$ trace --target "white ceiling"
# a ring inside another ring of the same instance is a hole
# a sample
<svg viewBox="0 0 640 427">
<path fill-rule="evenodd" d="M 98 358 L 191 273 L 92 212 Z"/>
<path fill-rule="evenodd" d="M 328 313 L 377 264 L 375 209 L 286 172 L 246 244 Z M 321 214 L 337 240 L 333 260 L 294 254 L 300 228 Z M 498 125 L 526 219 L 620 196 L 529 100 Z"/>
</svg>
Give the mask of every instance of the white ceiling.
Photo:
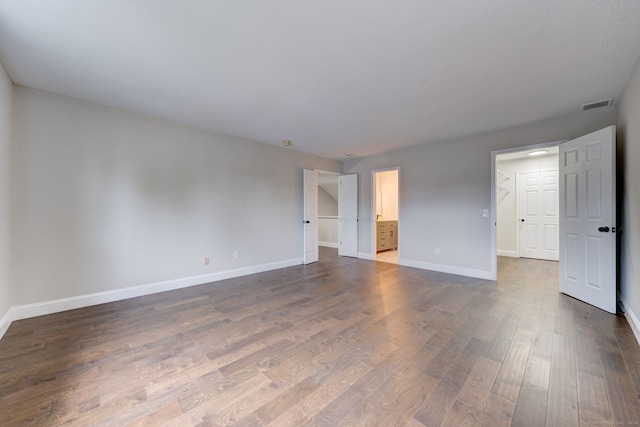
<svg viewBox="0 0 640 427">
<path fill-rule="evenodd" d="M 0 0 L 0 57 L 14 83 L 179 122 L 188 125 L 278 145 L 285 139 L 293 140 L 291 148 L 341 159 L 350 151 L 355 157 L 533 122 L 578 111 L 581 104 L 619 96 L 640 54 L 640 0 L 484 0 L 480 1 L 458 0 L 270 0 L 173 0 Z"/>
<path fill-rule="evenodd" d="M 523 151 L 512 152 L 504 154 L 500 154 L 496 157 L 496 161 L 511 160 L 526 158 L 531 158 L 528 153 L 535 151 L 547 151 L 543 156 L 558 156 L 559 150 L 559 146 L 550 147 L 530 149 Z"/>
</svg>

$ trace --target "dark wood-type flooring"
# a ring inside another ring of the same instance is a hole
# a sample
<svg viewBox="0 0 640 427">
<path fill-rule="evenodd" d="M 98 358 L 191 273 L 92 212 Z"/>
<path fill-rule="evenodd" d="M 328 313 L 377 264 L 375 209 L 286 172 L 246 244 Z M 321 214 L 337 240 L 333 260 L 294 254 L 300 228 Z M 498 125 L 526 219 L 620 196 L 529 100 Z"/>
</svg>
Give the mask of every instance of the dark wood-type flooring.
<svg viewBox="0 0 640 427">
<path fill-rule="evenodd" d="M 499 259 L 499 280 L 494 282 L 335 256 L 335 251 L 323 249 L 320 262 L 230 280 L 14 322 L 0 342 L 0 426 L 44 425 L 113 426 L 315 426 L 360 425 L 383 426 L 577 426 L 638 425 L 640 418 L 640 349 L 625 318 L 607 313 L 558 293 L 556 262 L 505 258 Z"/>
</svg>

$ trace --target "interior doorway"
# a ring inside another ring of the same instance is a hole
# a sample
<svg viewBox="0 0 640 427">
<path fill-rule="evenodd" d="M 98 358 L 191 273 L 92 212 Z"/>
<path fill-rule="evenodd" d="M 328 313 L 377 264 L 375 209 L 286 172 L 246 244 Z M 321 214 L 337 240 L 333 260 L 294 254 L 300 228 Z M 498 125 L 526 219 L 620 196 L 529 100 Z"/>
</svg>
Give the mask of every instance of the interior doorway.
<svg viewBox="0 0 640 427">
<path fill-rule="evenodd" d="M 358 258 L 358 183 L 356 174 L 341 175 L 337 173 L 315 170 L 303 169 L 303 221 L 304 247 L 302 260 L 304 264 L 318 262 L 320 255 L 319 247 L 337 249 L 338 256 Z"/>
<path fill-rule="evenodd" d="M 616 219 L 616 126 L 610 126 L 567 141 L 559 141 L 516 149 L 492 151 L 491 168 L 494 172 L 491 178 L 491 222 L 492 228 L 491 245 L 492 260 L 490 280 L 497 280 L 497 231 L 499 225 L 497 211 L 499 198 L 509 178 L 502 169 L 498 170 L 498 159 L 500 155 L 526 150 L 543 150 L 558 146 L 559 206 L 559 230 L 558 263 L 560 274 L 558 287 L 560 292 L 612 313 L 616 313 L 616 238 L 617 234 Z"/>
<path fill-rule="evenodd" d="M 372 237 L 374 255 L 376 261 L 398 264 L 399 244 L 399 234 L 400 230 L 399 223 L 399 168 L 388 169 L 372 171 L 373 211 L 375 214 L 375 221 L 373 222 Z"/>
<path fill-rule="evenodd" d="M 339 199 L 339 180 L 340 174 L 330 172 L 318 171 L 318 245 L 324 247 L 338 249 L 339 239 L 338 241 Z"/>
<path fill-rule="evenodd" d="M 558 261 L 559 236 L 558 217 L 559 213 L 558 146 L 543 149 L 534 148 L 497 155 L 495 163 L 496 201 L 496 252 L 498 256 L 519 257 Z"/>
</svg>

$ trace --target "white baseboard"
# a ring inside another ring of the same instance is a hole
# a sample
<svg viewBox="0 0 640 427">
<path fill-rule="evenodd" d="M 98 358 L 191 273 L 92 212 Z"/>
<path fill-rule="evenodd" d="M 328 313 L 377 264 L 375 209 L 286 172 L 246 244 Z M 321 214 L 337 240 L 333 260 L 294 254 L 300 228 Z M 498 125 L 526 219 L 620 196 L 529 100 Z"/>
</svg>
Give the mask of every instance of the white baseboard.
<svg viewBox="0 0 640 427">
<path fill-rule="evenodd" d="M 362 252 L 358 252 L 358 257 L 359 259 L 374 260 L 375 262 L 375 255 L 373 255 L 369 253 Z"/>
<path fill-rule="evenodd" d="M 10 308 L 4 315 L 0 320 L 0 339 L 2 338 L 8 329 L 13 320 L 13 315 L 12 308 Z"/>
<path fill-rule="evenodd" d="M 518 258 L 519 257 L 517 252 L 515 251 L 501 250 L 497 250 L 497 255 L 500 256 L 511 257 Z"/>
<path fill-rule="evenodd" d="M 398 258 L 398 265 L 416 268 L 453 274 L 483 279 L 486 280 L 493 280 L 492 276 L 490 271 L 487 271 L 471 269 L 446 265 L 429 263 L 425 262 L 412 260 L 403 258 Z M 358 252 L 358 258 L 363 259 L 371 260 L 375 261 L 375 255 L 363 252 Z"/>
<path fill-rule="evenodd" d="M 302 264 L 302 257 L 288 260 L 224 271 L 143 285 L 132 287 L 47 301 L 17 306 L 12 307 L 0 320 L 0 340 L 6 332 L 12 321 L 70 310 L 100 304 L 168 291 L 253 274 Z"/>
<path fill-rule="evenodd" d="M 401 258 L 397 261 L 399 265 L 446 273 L 488 280 L 492 280 L 491 272 L 489 271 L 479 270 L 440 264 L 436 264 L 425 262 Z"/>
<path fill-rule="evenodd" d="M 326 247 L 333 248 L 337 249 L 339 245 L 337 244 L 339 243 L 323 242 L 319 241 L 318 244 L 320 246 Z"/>
<path fill-rule="evenodd" d="M 623 308 L 625 317 L 630 325 L 631 328 L 638 343 L 640 344 L 640 321 L 637 315 L 633 311 L 627 301 L 618 293 L 619 300 Z"/>
</svg>

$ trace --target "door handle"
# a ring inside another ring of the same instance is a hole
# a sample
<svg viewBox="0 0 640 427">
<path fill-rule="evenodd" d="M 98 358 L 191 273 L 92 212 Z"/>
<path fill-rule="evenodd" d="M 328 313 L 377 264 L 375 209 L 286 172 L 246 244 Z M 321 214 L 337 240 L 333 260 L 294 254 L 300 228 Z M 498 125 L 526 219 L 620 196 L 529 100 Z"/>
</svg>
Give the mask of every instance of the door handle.
<svg viewBox="0 0 640 427">
<path fill-rule="evenodd" d="M 520 219 L 521 222 L 525 222 L 525 219 Z"/>
<path fill-rule="evenodd" d="M 609 232 L 610 230 L 611 229 L 607 226 L 603 226 L 605 227 L 599 227 L 598 230 L 600 232 Z"/>
<path fill-rule="evenodd" d="M 305 220 L 304 223 L 308 224 L 311 222 L 309 220 Z"/>
</svg>

